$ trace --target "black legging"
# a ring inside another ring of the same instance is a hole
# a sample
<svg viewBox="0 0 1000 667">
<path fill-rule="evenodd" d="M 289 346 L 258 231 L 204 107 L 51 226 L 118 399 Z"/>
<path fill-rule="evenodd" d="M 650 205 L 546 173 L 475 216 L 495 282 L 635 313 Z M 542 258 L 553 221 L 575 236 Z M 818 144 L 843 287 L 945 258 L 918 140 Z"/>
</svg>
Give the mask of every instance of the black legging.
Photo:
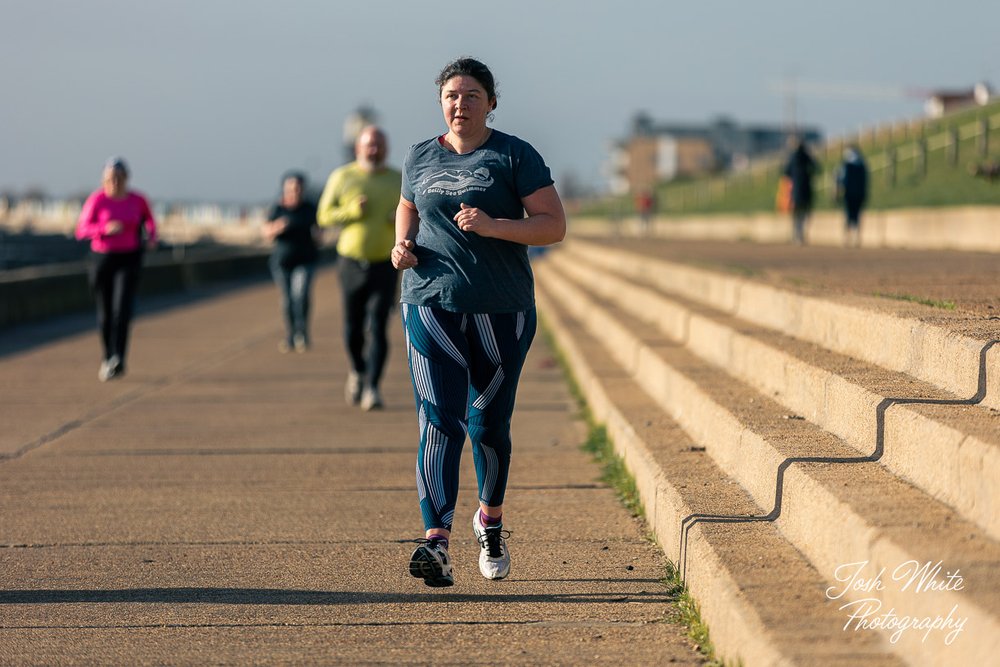
<svg viewBox="0 0 1000 667">
<path fill-rule="evenodd" d="M 363 378 L 367 386 L 377 389 L 388 354 L 387 321 L 394 304 L 397 284 L 397 272 L 389 261 L 373 263 L 362 262 L 342 256 L 338 260 L 339 274 L 344 306 L 344 337 L 353 370 Z M 365 356 L 365 339 L 366 321 L 370 332 L 366 361 Z"/>
<path fill-rule="evenodd" d="M 125 363 L 130 324 L 133 313 L 136 288 L 140 271 L 142 255 L 141 251 L 123 253 L 92 253 L 89 276 L 91 289 L 95 296 L 97 305 L 97 320 L 104 350 L 104 358 L 108 360 L 117 355 L 121 364 Z"/>
</svg>

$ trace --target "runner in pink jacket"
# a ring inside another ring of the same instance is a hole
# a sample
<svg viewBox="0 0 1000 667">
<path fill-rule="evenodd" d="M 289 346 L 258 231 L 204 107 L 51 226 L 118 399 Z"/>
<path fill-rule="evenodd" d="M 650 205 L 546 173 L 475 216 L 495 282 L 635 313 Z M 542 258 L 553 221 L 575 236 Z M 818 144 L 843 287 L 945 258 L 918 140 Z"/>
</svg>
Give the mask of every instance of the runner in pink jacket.
<svg viewBox="0 0 1000 667">
<path fill-rule="evenodd" d="M 104 353 L 98 376 L 102 382 L 124 375 L 129 328 L 134 306 L 135 294 L 141 267 L 143 248 L 155 246 L 157 239 L 156 223 L 147 200 L 143 195 L 127 190 L 128 170 L 126 163 L 120 158 L 112 158 L 105 164 L 101 188 L 92 193 L 83 206 L 76 230 L 76 239 L 90 240 L 91 256 L 89 275 L 90 285 L 96 299 L 98 326 L 101 334 Z"/>
</svg>

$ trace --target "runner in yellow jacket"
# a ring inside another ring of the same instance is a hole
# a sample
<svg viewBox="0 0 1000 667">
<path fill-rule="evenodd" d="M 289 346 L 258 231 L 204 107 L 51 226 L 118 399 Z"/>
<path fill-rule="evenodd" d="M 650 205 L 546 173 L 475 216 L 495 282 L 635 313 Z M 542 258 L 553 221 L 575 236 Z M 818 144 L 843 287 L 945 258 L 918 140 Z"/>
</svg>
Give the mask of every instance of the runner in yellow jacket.
<svg viewBox="0 0 1000 667">
<path fill-rule="evenodd" d="M 337 248 L 339 256 L 338 269 L 344 303 L 344 337 L 351 367 L 345 389 L 345 397 L 348 403 L 370 410 L 383 407 L 379 384 L 388 353 L 387 320 L 396 299 L 398 279 L 389 257 L 394 244 L 394 218 L 400 195 L 401 173 L 385 164 L 388 152 L 385 134 L 379 127 L 369 126 L 361 131 L 355 144 L 356 161 L 337 169 L 330 175 L 319 202 L 317 216 L 320 227 L 341 227 Z M 366 329 L 370 335 L 366 350 Z"/>
</svg>

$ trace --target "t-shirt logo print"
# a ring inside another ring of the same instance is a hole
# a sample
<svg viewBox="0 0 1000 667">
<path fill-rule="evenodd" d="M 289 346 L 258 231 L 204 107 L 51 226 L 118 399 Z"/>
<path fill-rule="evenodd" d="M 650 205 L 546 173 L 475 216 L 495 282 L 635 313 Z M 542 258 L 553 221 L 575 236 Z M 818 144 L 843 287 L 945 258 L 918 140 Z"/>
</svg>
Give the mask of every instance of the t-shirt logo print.
<svg viewBox="0 0 1000 667">
<path fill-rule="evenodd" d="M 488 169 L 483 166 L 473 171 L 458 169 L 445 169 L 434 173 L 422 179 L 419 186 L 424 189 L 424 194 L 437 194 L 460 195 L 470 191 L 486 191 L 494 182 Z"/>
</svg>

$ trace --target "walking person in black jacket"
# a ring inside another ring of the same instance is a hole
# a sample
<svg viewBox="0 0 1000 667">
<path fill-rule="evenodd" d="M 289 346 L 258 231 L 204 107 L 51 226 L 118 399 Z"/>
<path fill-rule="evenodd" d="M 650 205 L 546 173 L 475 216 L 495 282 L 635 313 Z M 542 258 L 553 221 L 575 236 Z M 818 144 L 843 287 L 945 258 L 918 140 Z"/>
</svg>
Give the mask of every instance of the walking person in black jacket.
<svg viewBox="0 0 1000 667">
<path fill-rule="evenodd" d="M 869 183 L 868 170 L 859 148 L 854 144 L 845 149 L 843 160 L 837 172 L 837 199 L 843 204 L 845 213 L 845 246 L 852 247 L 860 247 L 860 218 L 862 209 L 867 199 Z"/>
<path fill-rule="evenodd" d="M 814 197 L 813 179 L 819 168 L 817 163 L 810 153 L 804 141 L 799 140 L 784 169 L 784 175 L 791 180 L 791 208 L 793 223 L 793 240 L 798 245 L 805 245 L 805 226 L 813 205 Z"/>
<path fill-rule="evenodd" d="M 301 173 L 291 172 L 283 178 L 281 200 L 270 208 L 262 233 L 266 239 L 274 242 L 274 248 L 270 261 L 271 274 L 281 290 L 283 311 L 286 325 L 286 336 L 279 344 L 279 351 L 287 352 L 293 349 L 297 352 L 305 352 L 309 346 L 308 320 L 310 305 L 312 280 L 319 254 L 314 234 L 318 228 L 315 206 L 303 199 L 305 177 Z"/>
</svg>

